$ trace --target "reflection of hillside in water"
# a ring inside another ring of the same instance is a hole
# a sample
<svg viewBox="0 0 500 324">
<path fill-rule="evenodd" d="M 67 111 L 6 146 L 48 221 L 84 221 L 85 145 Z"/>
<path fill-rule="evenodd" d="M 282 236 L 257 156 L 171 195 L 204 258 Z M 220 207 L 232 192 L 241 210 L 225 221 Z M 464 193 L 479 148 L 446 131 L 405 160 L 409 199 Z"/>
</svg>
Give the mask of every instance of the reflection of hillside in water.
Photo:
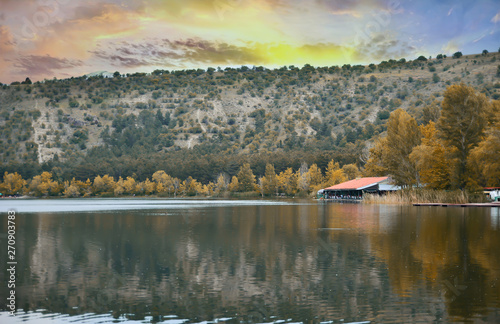
<svg viewBox="0 0 500 324">
<path fill-rule="evenodd" d="M 265 317 L 271 315 L 298 320 L 379 320 L 397 322 L 405 315 L 425 320 L 435 316 L 459 318 L 488 313 L 487 307 L 498 307 L 499 293 L 497 282 L 500 258 L 494 249 L 500 244 L 499 228 L 490 226 L 493 218 L 483 215 L 487 210 L 435 209 L 430 212 L 419 208 L 353 204 L 319 204 L 292 206 L 247 206 L 168 211 L 168 215 L 161 211 L 60 215 L 51 214 L 27 216 L 19 231 L 19 263 L 26 266 L 19 276 L 19 306 L 34 309 L 42 308 L 67 314 L 113 312 L 116 316 L 126 313 L 141 319 L 145 314 L 177 315 L 183 318 L 206 320 L 233 314 Z M 446 289 L 445 280 L 467 286 L 463 294 L 456 296 Z M 404 308 L 402 302 L 413 305 Z"/>
</svg>

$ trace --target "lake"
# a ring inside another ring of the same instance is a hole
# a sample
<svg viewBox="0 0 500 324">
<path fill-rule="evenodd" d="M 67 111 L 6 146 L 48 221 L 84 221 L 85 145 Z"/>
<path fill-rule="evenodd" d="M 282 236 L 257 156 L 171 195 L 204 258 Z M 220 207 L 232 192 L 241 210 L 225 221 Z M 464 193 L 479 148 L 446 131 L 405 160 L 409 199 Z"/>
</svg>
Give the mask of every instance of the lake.
<svg viewBox="0 0 500 324">
<path fill-rule="evenodd" d="M 0 295 L 1 301 L 0 323 L 38 322 L 43 323 L 222 323 L 427 323 L 466 322 L 489 323 L 500 322 L 500 208 L 464 208 L 422 207 L 286 200 L 269 201 L 252 200 L 78 199 L 43 200 L 4 200 L 0 201 L 1 260 L 2 264 Z M 7 212 L 10 208 L 16 210 L 16 314 L 10 317 L 5 302 L 9 295 L 7 265 Z"/>
</svg>

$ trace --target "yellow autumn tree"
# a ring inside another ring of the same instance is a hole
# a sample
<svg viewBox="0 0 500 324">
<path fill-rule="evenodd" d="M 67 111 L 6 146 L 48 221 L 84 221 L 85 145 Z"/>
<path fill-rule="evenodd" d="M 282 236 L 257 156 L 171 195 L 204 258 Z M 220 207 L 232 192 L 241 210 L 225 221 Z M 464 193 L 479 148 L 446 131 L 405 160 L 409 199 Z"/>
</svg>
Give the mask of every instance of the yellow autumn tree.
<svg viewBox="0 0 500 324">
<path fill-rule="evenodd" d="M 131 195 L 136 193 L 137 187 L 137 185 L 135 179 L 131 177 L 127 177 L 123 182 L 123 185 L 124 193 Z"/>
<path fill-rule="evenodd" d="M 338 162 L 334 162 L 334 160 L 331 160 L 328 164 L 326 172 L 325 182 L 324 187 L 329 187 L 346 181 L 347 177 L 343 170 L 344 169 L 341 169 Z"/>
<path fill-rule="evenodd" d="M 85 180 L 87 181 L 83 181 L 77 180 L 74 182 L 77 187 L 78 187 L 80 194 L 81 194 L 85 197 L 87 197 L 91 196 L 92 192 L 92 183 L 90 179 Z"/>
<path fill-rule="evenodd" d="M 156 189 L 156 185 L 155 182 L 151 182 L 148 177 L 146 180 L 137 184 L 136 186 L 136 190 L 139 194 L 144 195 L 148 195 L 152 194 L 155 190 Z"/>
<path fill-rule="evenodd" d="M 4 195 L 14 195 L 22 192 L 26 184 L 26 181 L 17 172 L 13 173 L 4 172 L 3 182 L 0 185 L 0 192 Z"/>
<path fill-rule="evenodd" d="M 487 129 L 485 138 L 480 142 L 478 146 L 471 151 L 468 161 L 469 169 L 474 170 L 479 177 L 480 182 L 484 185 L 490 187 L 500 187 L 500 119 L 497 119 L 491 127 Z"/>
<path fill-rule="evenodd" d="M 434 189 L 444 189 L 448 187 L 450 183 L 450 171 L 447 159 L 447 152 L 445 147 L 438 137 L 437 131 L 434 122 L 430 121 L 426 126 L 421 126 L 421 132 L 423 136 L 421 144 L 415 147 L 410 155 L 410 159 L 416 166 L 419 172 L 421 182 L 429 188 Z"/>
<path fill-rule="evenodd" d="M 267 164 L 265 169 L 265 173 L 264 177 L 261 178 L 263 195 L 272 196 L 276 195 L 276 194 L 278 190 L 278 184 L 277 177 L 275 172 L 274 165 L 270 164 Z"/>
<path fill-rule="evenodd" d="M 78 186 L 76 181 L 74 177 L 71 181 L 72 182 L 66 181 L 64 183 L 64 191 L 63 193 L 65 197 L 78 197 L 81 195 L 79 186 Z"/>
<path fill-rule="evenodd" d="M 182 182 L 181 186 L 181 190 L 184 196 L 194 196 L 202 193 L 203 192 L 203 188 L 202 184 L 197 181 L 196 179 L 193 179 L 190 175 L 187 179 Z"/>
<path fill-rule="evenodd" d="M 237 192 L 239 189 L 239 181 L 237 177 L 238 176 L 233 176 L 231 180 L 231 181 L 228 186 L 228 190 L 231 192 Z"/>
<path fill-rule="evenodd" d="M 277 175 L 278 191 L 290 196 L 296 194 L 297 190 L 297 177 L 292 168 L 287 168 L 286 170 Z"/>
<path fill-rule="evenodd" d="M 297 171 L 295 177 L 296 175 L 297 181 L 297 187 L 298 191 L 305 193 L 308 193 L 311 183 L 311 179 L 308 166 L 307 163 L 303 162 L 300 167 Z"/>
<path fill-rule="evenodd" d="M 356 164 L 347 164 L 342 167 L 342 170 L 347 178 L 347 180 L 352 180 L 358 178 L 360 175 L 360 171 Z"/>
<path fill-rule="evenodd" d="M 214 196 L 215 194 L 215 188 L 216 184 L 212 182 L 207 183 L 209 184 L 203 185 L 202 192 L 202 194 L 206 196 Z"/>
<path fill-rule="evenodd" d="M 407 112 L 401 109 L 398 109 L 391 113 L 387 123 L 387 136 L 379 140 L 372 149 L 370 158 L 367 163 L 365 172 L 370 175 L 385 175 L 390 174 L 397 185 L 406 186 L 411 186 L 419 183 L 419 175 L 415 163 L 409 157 L 414 147 L 420 145 L 421 141 L 421 132 L 414 118 L 410 116 Z"/>
<path fill-rule="evenodd" d="M 470 153 L 479 143 L 483 139 L 484 133 L 488 120 L 488 114 L 490 107 L 487 97 L 483 94 L 478 92 L 472 87 L 462 84 L 449 86 L 444 94 L 444 98 L 441 107 L 441 116 L 436 124 L 439 136 L 443 141 L 446 146 L 450 148 L 448 160 L 451 171 L 451 187 L 464 188 L 468 185 L 468 181 L 470 177 L 467 161 Z"/>
<path fill-rule="evenodd" d="M 119 196 L 123 194 L 125 190 L 124 187 L 124 181 L 122 177 L 120 176 L 118 180 L 119 181 L 116 181 L 114 189 L 114 194 L 115 196 Z"/>
<path fill-rule="evenodd" d="M 215 185 L 214 186 L 213 190 L 215 195 L 220 195 L 224 193 L 227 189 L 228 185 L 226 178 L 224 175 L 225 174 L 220 174 Z"/>
<path fill-rule="evenodd" d="M 49 172 L 43 172 L 42 174 L 34 177 L 33 178 L 29 186 L 28 190 L 36 196 L 46 196 L 50 194 L 55 195 L 59 189 L 58 183 L 52 180 L 52 174 Z"/>
<path fill-rule="evenodd" d="M 390 117 L 387 123 L 387 140 L 383 156 L 383 164 L 388 170 L 396 184 L 404 186 L 410 186 L 419 183 L 419 178 L 415 163 L 412 162 L 409 157 L 414 147 L 420 145 L 421 141 L 421 132 L 414 118 L 410 116 L 407 112 L 402 109 L 398 109 L 391 113 Z"/>
<path fill-rule="evenodd" d="M 386 137 L 377 139 L 373 147 L 369 150 L 370 152 L 369 157 L 364 167 L 363 175 L 367 177 L 379 176 L 383 176 L 387 175 L 388 171 L 387 167 L 383 164 L 383 157 L 386 144 L 387 140 Z"/>
<path fill-rule="evenodd" d="M 241 192 L 249 192 L 257 190 L 257 187 L 255 175 L 254 175 L 249 163 L 246 163 L 241 166 L 237 176 L 239 182 L 239 186 L 238 191 Z"/>
<path fill-rule="evenodd" d="M 114 192 L 115 183 L 114 178 L 106 174 L 102 177 L 98 175 L 98 176 L 94 178 L 93 186 L 93 190 L 94 194 L 96 194 L 109 193 Z"/>
<path fill-rule="evenodd" d="M 310 181 L 311 179 L 310 185 L 313 190 L 317 188 L 318 186 L 322 186 L 324 181 L 324 178 L 322 174 L 321 170 L 316 164 L 312 164 L 308 171 L 310 176 Z"/>
<path fill-rule="evenodd" d="M 174 192 L 175 188 L 174 183 L 174 178 L 169 175 L 162 170 L 155 172 L 152 177 L 153 181 L 157 182 L 156 183 L 156 189 L 158 193 L 167 192 L 170 197 L 170 194 Z"/>
</svg>

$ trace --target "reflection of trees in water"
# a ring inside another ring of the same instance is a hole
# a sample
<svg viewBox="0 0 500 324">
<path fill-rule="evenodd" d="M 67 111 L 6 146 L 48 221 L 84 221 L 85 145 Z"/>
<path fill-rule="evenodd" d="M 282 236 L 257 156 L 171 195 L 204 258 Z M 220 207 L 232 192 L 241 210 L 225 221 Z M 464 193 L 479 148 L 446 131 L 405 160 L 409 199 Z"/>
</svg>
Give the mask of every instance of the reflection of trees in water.
<svg viewBox="0 0 500 324">
<path fill-rule="evenodd" d="M 116 317 L 126 313 L 140 320 L 146 315 L 177 315 L 184 318 L 206 320 L 233 314 L 245 314 L 252 321 L 278 314 L 281 318 L 366 320 L 373 319 L 396 320 L 406 312 L 402 307 L 391 308 L 402 300 L 415 304 L 415 317 L 444 312 L 443 305 L 435 302 L 431 311 L 419 303 L 447 288 L 441 282 L 454 275 L 472 290 L 479 302 L 463 308 L 461 303 L 468 300 L 465 293 L 454 300 L 445 293 L 450 315 L 466 317 L 484 311 L 479 308 L 498 300 L 498 289 L 491 295 L 487 282 L 497 278 L 498 260 L 493 248 L 498 245 L 498 232 L 492 230 L 483 217 L 466 217 L 467 244 L 472 265 L 462 281 L 459 275 L 463 259 L 457 251 L 463 235 L 460 230 L 464 225 L 445 213 L 421 214 L 416 208 L 386 209 L 375 206 L 326 204 L 303 206 L 255 206 L 218 208 L 199 210 L 178 210 L 165 216 L 163 211 L 146 215 L 142 212 L 29 216 L 23 226 L 22 264 L 27 265 L 19 280 L 26 287 L 20 290 L 21 306 L 29 302 L 30 309 L 41 308 L 68 314 L 113 312 Z M 373 256 L 373 251 L 383 262 Z"/>
<path fill-rule="evenodd" d="M 497 284 L 500 272 L 500 256 L 497 252 L 500 242 L 500 233 L 498 229 L 491 226 L 488 209 L 458 208 L 444 208 L 439 207 L 426 211 L 422 208 L 405 208 L 405 219 L 397 218 L 392 230 L 386 235 L 372 234 L 370 239 L 375 253 L 387 263 L 392 287 L 401 296 L 411 295 L 416 286 L 421 286 L 423 281 L 433 291 L 444 294 L 449 316 L 456 319 L 467 319 L 487 315 L 492 307 L 499 308 L 499 288 Z"/>
</svg>

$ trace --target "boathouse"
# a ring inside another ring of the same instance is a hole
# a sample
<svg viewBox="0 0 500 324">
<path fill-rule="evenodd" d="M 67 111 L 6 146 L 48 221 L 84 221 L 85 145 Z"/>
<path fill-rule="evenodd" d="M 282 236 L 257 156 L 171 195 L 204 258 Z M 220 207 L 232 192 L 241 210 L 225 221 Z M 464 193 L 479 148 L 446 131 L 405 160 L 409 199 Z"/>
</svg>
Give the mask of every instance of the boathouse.
<svg viewBox="0 0 500 324">
<path fill-rule="evenodd" d="M 390 177 L 366 177 L 352 180 L 323 189 L 323 197 L 326 199 L 361 199 L 364 193 L 368 193 L 383 194 L 390 191 L 400 190 L 401 188 L 392 184 Z"/>
</svg>

